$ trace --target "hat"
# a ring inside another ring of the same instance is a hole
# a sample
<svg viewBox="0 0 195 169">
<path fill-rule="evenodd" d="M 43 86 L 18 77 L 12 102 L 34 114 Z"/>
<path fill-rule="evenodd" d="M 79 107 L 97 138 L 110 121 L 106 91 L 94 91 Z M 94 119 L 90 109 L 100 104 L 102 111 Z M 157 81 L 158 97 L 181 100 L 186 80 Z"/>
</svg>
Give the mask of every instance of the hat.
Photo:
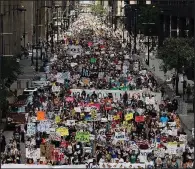
<svg viewBox="0 0 195 169">
<path fill-rule="evenodd" d="M 115 160 L 120 160 L 117 158 L 115 158 Z"/>
<path fill-rule="evenodd" d="M 123 163 L 124 162 L 122 158 L 121 160 L 120 158 L 119 163 Z"/>
</svg>

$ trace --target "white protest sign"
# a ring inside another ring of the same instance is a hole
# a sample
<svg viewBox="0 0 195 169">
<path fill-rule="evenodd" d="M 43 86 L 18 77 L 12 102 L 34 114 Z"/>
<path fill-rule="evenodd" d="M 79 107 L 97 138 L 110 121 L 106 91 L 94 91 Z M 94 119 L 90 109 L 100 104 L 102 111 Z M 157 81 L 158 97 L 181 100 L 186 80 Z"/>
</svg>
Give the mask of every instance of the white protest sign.
<svg viewBox="0 0 195 169">
<path fill-rule="evenodd" d="M 151 97 L 146 97 L 145 100 L 146 104 L 150 105 L 154 105 L 155 103 L 155 98 L 153 97 L 149 98 Z"/>
<path fill-rule="evenodd" d="M 179 137 L 179 141 L 186 143 L 187 143 L 187 135 L 180 134 Z"/>
<path fill-rule="evenodd" d="M 81 108 L 79 107 L 74 107 L 75 112 L 81 113 Z"/>
<path fill-rule="evenodd" d="M 29 159 L 33 158 L 33 160 L 37 161 L 37 159 L 40 159 L 40 148 L 34 149 L 36 148 L 26 148 L 26 158 L 31 158 Z"/>
<path fill-rule="evenodd" d="M 52 86 L 52 92 L 60 92 L 60 86 Z"/>
<path fill-rule="evenodd" d="M 56 128 L 52 127 L 49 129 L 49 134 L 54 133 L 56 132 Z"/>
<path fill-rule="evenodd" d="M 154 155 L 155 157 L 159 157 L 164 158 L 165 154 L 165 150 L 163 149 L 156 149 L 158 150 L 154 150 Z"/>
<path fill-rule="evenodd" d="M 37 118 L 38 117 L 32 116 L 31 118 L 31 122 L 35 123 Z"/>
<path fill-rule="evenodd" d="M 115 132 L 115 139 L 119 141 L 120 140 L 126 140 L 125 133 L 126 132 Z"/>
<path fill-rule="evenodd" d="M 69 126 L 74 126 L 75 124 L 75 120 L 67 120 L 67 121 L 66 125 Z"/>
<path fill-rule="evenodd" d="M 140 153 L 138 157 L 140 160 L 140 162 L 144 162 L 143 163 L 147 162 L 147 158 L 148 154 L 152 152 L 154 150 L 152 149 L 149 149 L 145 150 L 140 150 Z"/>
<path fill-rule="evenodd" d="M 49 132 L 51 126 L 51 122 L 47 121 L 40 121 L 40 123 L 38 123 L 37 128 L 38 131 L 43 132 Z"/>
<path fill-rule="evenodd" d="M 36 127 L 35 123 L 28 123 L 27 126 L 27 135 L 32 136 L 30 135 L 35 135 L 36 133 Z"/>
<path fill-rule="evenodd" d="M 172 136 L 177 136 L 177 129 L 172 129 Z"/>
<path fill-rule="evenodd" d="M 175 127 L 176 126 L 176 122 L 168 122 L 168 125 L 171 127 Z"/>
</svg>

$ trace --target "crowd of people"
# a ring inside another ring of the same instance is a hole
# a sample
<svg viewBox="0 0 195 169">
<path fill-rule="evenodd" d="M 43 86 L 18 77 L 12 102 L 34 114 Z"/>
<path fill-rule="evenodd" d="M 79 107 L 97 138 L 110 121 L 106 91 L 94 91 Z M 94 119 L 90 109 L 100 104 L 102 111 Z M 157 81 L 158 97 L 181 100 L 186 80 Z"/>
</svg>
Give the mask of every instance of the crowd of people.
<svg viewBox="0 0 195 169">
<path fill-rule="evenodd" d="M 143 67 L 136 56 L 131 54 L 131 50 L 119 41 L 120 36 L 113 35 L 109 29 L 93 16 L 84 14 L 80 14 L 77 19 L 70 28 L 71 35 L 65 35 L 65 44 L 56 47 L 56 54 L 50 59 L 49 68 L 46 75 L 48 80 L 50 80 L 50 84 L 40 87 L 37 92 L 33 92 L 33 103 L 28 105 L 26 109 L 28 114 L 26 124 L 21 124 L 21 127 L 14 132 L 14 137 L 8 144 L 4 141 L 2 160 L 2 164 L 13 163 L 21 163 L 21 157 L 20 142 L 25 142 L 26 150 L 26 164 L 62 165 L 77 165 L 84 164 L 88 168 L 188 168 L 193 168 L 194 160 L 194 145 L 188 141 L 187 136 L 182 127 L 179 116 L 177 115 L 178 103 L 176 99 L 164 98 L 162 99 L 159 85 L 152 73 Z"/>
</svg>

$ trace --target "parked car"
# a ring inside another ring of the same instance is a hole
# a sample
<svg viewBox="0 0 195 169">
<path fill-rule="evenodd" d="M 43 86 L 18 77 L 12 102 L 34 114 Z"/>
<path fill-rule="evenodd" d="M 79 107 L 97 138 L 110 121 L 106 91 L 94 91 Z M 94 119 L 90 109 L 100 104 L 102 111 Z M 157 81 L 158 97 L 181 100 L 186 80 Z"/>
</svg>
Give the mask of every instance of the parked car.
<svg viewBox="0 0 195 169">
<path fill-rule="evenodd" d="M 46 77 L 42 76 L 37 76 L 35 77 L 34 78 L 31 83 L 32 83 L 33 88 L 34 87 L 38 87 L 37 88 L 46 86 L 51 82 L 47 80 Z"/>
</svg>

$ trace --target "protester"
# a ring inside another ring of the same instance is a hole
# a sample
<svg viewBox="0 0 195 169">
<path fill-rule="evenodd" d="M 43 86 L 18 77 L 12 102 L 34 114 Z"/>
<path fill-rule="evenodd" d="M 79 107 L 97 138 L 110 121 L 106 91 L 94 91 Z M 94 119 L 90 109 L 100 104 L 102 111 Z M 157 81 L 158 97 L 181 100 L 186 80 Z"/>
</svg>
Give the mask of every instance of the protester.
<svg viewBox="0 0 195 169">
<path fill-rule="evenodd" d="M 151 72 L 143 68 L 136 55 L 132 55 L 128 47 L 122 47 L 118 42 L 118 37 L 111 32 L 105 25 L 99 23 L 93 16 L 85 15 L 80 15 L 70 28 L 71 35 L 65 35 L 65 44 L 58 44 L 59 50 L 50 61 L 50 70 L 47 74 L 47 78 L 51 82 L 45 87 L 40 89 L 33 94 L 33 104 L 29 106 L 28 117 L 25 126 L 21 125 L 21 130 L 17 129 L 14 133 L 14 139 L 8 144 L 3 157 L 2 163 L 20 163 L 20 159 L 21 153 L 18 144 L 20 140 L 26 144 L 26 163 L 31 164 L 64 165 L 78 165 L 83 164 L 90 168 L 167 168 L 176 168 L 183 167 L 188 168 L 193 166 L 194 150 L 191 145 L 188 147 L 187 135 L 182 132 L 182 127 L 177 113 L 178 103 L 176 99 L 172 100 L 164 97 L 165 89 L 162 89 Z"/>
</svg>

